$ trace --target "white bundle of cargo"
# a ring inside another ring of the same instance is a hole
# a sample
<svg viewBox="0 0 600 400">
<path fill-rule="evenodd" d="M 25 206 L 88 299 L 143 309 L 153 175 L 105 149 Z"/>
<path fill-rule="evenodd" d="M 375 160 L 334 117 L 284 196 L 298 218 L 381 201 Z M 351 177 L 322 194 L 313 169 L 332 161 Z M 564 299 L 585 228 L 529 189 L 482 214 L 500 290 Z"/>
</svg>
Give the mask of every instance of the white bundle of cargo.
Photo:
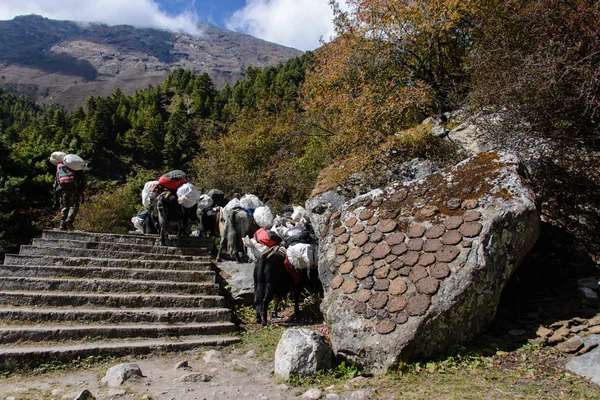
<svg viewBox="0 0 600 400">
<path fill-rule="evenodd" d="M 287 248 L 287 255 L 288 259 L 294 268 L 298 270 L 311 269 L 315 268 L 317 265 L 317 253 L 315 247 L 309 244 L 297 243 Z"/>
<path fill-rule="evenodd" d="M 261 243 L 256 241 L 254 238 L 250 238 L 247 236 L 242 239 L 243 243 L 247 250 L 246 252 L 249 258 L 252 262 L 256 262 L 261 255 L 265 250 L 269 248 L 269 247 Z"/>
<path fill-rule="evenodd" d="M 295 226 L 289 219 L 281 217 L 279 215 L 274 218 L 271 230 L 275 231 L 282 239 L 284 237 L 287 231 Z"/>
<path fill-rule="evenodd" d="M 242 208 L 249 209 L 255 209 L 259 207 L 264 205 L 260 199 L 255 195 L 251 194 L 245 194 L 240 200 L 240 204 Z"/>
<path fill-rule="evenodd" d="M 145 184 L 142 193 L 141 198 L 142 196 L 142 203 L 145 208 L 148 209 L 156 197 L 157 195 L 155 191 L 154 190 L 155 186 L 159 184 L 158 180 L 153 180 L 155 181 L 150 181 Z"/>
<path fill-rule="evenodd" d="M 255 209 L 254 214 L 254 219 L 258 226 L 268 229 L 272 227 L 274 219 L 274 215 L 268 206 L 262 206 Z"/>
<path fill-rule="evenodd" d="M 198 212 L 202 212 L 201 211 L 209 208 L 213 206 L 214 201 L 213 201 L 212 197 L 207 194 L 204 194 L 200 196 L 198 203 Z"/>
<path fill-rule="evenodd" d="M 292 219 L 297 222 L 300 223 L 305 224 L 309 222 L 309 220 L 306 209 L 303 207 L 294 205 L 293 208 Z"/>
<path fill-rule="evenodd" d="M 142 233 L 143 231 L 143 226 L 144 220 L 138 216 L 137 215 L 133 217 L 132 216 L 131 221 L 136 229 L 136 232 L 138 232 Z"/>
<path fill-rule="evenodd" d="M 181 185 L 177 190 L 178 203 L 181 204 L 185 208 L 190 208 L 197 204 L 200 198 L 200 194 L 197 188 L 193 184 L 189 183 L 184 183 L 186 184 Z"/>
<path fill-rule="evenodd" d="M 63 162 L 64 157 L 68 154 L 67 153 L 59 151 L 55 151 L 57 152 L 53 152 L 50 157 L 50 161 L 53 165 L 57 165 Z"/>
<path fill-rule="evenodd" d="M 239 199 L 235 198 L 231 200 L 230 200 L 224 208 L 226 210 L 230 210 L 235 208 L 242 207 Z"/>
<path fill-rule="evenodd" d="M 78 155 L 72 154 L 67 154 L 63 159 L 62 163 L 70 169 L 74 171 L 77 171 L 85 169 L 86 165 L 85 161 L 80 157 Z"/>
</svg>

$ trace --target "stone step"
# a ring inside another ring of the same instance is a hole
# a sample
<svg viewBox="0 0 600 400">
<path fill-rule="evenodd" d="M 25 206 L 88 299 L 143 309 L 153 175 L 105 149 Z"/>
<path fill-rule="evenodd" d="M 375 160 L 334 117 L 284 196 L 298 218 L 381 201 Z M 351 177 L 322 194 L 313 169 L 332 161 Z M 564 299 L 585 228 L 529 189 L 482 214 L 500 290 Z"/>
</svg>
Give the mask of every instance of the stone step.
<svg viewBox="0 0 600 400">
<path fill-rule="evenodd" d="M 54 247 L 41 247 L 26 245 L 21 245 L 19 255 L 44 256 L 73 257 L 115 259 L 144 260 L 164 260 L 187 261 L 208 261 L 209 257 L 203 256 L 179 255 L 150 254 L 146 253 L 131 252 L 108 250 L 102 250 L 78 248 Z"/>
<path fill-rule="evenodd" d="M 42 235 L 42 239 L 60 239 L 86 241 L 95 242 L 136 244 L 156 246 L 160 245 L 159 239 L 158 235 L 140 234 L 124 234 L 103 232 L 85 231 L 77 231 L 45 230 Z M 182 247 L 207 248 L 211 251 L 214 246 L 214 239 L 210 238 L 190 237 L 184 237 L 178 238 L 170 235 L 167 241 L 167 246 Z"/>
<path fill-rule="evenodd" d="M 165 324 L 200 322 L 231 322 L 231 310 L 224 308 L 199 309 L 195 308 L 137 308 L 133 309 L 117 308 L 50 308 L 18 307 L 2 306 L 0 310 L 0 322 L 14 321 L 23 322 L 75 321 L 88 323 L 103 322 L 112 324 L 121 323 L 167 323 Z"/>
<path fill-rule="evenodd" d="M 38 247 L 54 247 L 71 248 L 88 249 L 112 251 L 121 251 L 137 253 L 153 254 L 176 255 L 203 256 L 210 257 L 210 252 L 209 248 L 203 247 L 177 247 L 121 243 L 115 242 L 103 242 L 62 239 L 51 239 L 37 238 L 33 240 L 33 246 Z"/>
<path fill-rule="evenodd" d="M 233 336 L 193 336 L 182 338 L 168 338 L 133 341 L 125 341 L 119 340 L 94 343 L 67 344 L 63 345 L 48 344 L 44 346 L 30 347 L 4 348 L 0 350 L 0 369 L 7 369 L 22 366 L 32 367 L 46 361 L 66 362 L 78 358 L 83 359 L 90 356 L 108 355 L 113 356 L 122 356 L 134 354 L 146 354 L 151 352 L 184 351 L 205 346 L 220 346 L 232 344 L 238 342 L 240 338 Z"/>
<path fill-rule="evenodd" d="M 5 277 L 0 280 L 0 290 L 46 291 L 80 291 L 114 293 L 119 292 L 158 293 L 198 294 L 215 295 L 218 291 L 218 285 L 211 282 L 205 282 L 187 283 L 183 282 L 127 280 L 109 279 L 83 279 L 51 278 Z"/>
<path fill-rule="evenodd" d="M 176 307 L 190 308 L 194 307 L 199 308 L 224 307 L 224 296 L 212 295 L 195 295 L 161 294 L 115 293 L 106 294 L 85 292 L 62 292 L 50 291 L 46 292 L 24 291 L 0 291 L 0 304 L 9 304 L 13 305 L 54 307 L 61 306 L 75 306 L 120 307 L 134 308 L 143 307 L 157 307 L 161 308 Z"/>
<path fill-rule="evenodd" d="M 85 257 L 40 256 L 12 254 L 6 254 L 4 264 L 7 265 L 52 265 L 75 266 L 111 267 L 122 268 L 154 269 L 171 270 L 208 270 L 212 269 L 212 263 L 209 261 L 185 261 L 163 260 L 138 260 Z"/>
<path fill-rule="evenodd" d="M 4 326 L 0 325 L 0 344 L 10 344 L 28 342 L 61 341 L 70 340 L 89 339 L 98 341 L 99 339 L 150 338 L 175 337 L 199 335 L 220 335 L 234 333 L 235 325 L 229 322 L 217 322 L 213 323 L 173 324 L 169 325 L 161 324 L 141 324 L 113 325 L 109 324 L 93 325 L 42 325 L 22 327 Z"/>
<path fill-rule="evenodd" d="M 98 279 L 156 280 L 192 283 L 201 282 L 215 282 L 215 272 L 208 270 L 203 271 L 175 270 L 143 269 L 107 267 L 99 267 L 49 266 L 16 265 L 0 265 L 0 277 L 52 277 Z"/>
</svg>

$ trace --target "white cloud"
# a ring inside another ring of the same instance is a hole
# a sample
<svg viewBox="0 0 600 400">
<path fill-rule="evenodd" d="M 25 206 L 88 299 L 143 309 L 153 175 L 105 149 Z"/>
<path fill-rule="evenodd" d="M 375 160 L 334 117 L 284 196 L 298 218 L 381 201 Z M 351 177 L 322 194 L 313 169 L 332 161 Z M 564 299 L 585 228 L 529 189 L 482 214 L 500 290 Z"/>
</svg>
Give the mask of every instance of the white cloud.
<svg viewBox="0 0 600 400">
<path fill-rule="evenodd" d="M 91 1 L 81 0 L 1 0 L 0 5 L 0 20 L 7 20 L 19 15 L 37 14 L 52 19 L 77 21 L 82 22 L 100 22 L 112 25 L 125 24 L 145 28 L 155 28 L 176 31 L 184 31 L 191 34 L 200 34 L 197 27 L 197 16 L 191 12 L 185 12 L 175 16 L 171 16 L 161 11 L 157 3 L 152 0 L 95 0 Z"/>
<path fill-rule="evenodd" d="M 226 24 L 228 29 L 246 33 L 265 40 L 304 50 L 312 50 L 320 46 L 319 39 L 321 35 L 325 41 L 329 41 L 334 32 L 332 19 L 333 13 L 327 0 L 247 0 L 246 6 L 233 14 Z"/>
</svg>

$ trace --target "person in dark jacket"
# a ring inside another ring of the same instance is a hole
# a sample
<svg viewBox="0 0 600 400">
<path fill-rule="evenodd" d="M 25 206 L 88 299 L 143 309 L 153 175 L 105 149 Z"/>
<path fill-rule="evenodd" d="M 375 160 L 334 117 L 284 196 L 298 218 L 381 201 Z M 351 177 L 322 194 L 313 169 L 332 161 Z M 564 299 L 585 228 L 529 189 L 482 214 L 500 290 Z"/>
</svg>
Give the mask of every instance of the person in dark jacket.
<svg viewBox="0 0 600 400">
<path fill-rule="evenodd" d="M 72 170 L 62 163 L 57 164 L 57 170 L 54 184 L 55 196 L 55 207 L 61 206 L 61 213 L 60 230 L 75 230 L 73 223 L 78 212 L 80 203 L 84 204 L 84 192 L 86 188 L 86 178 L 84 170 Z"/>
</svg>

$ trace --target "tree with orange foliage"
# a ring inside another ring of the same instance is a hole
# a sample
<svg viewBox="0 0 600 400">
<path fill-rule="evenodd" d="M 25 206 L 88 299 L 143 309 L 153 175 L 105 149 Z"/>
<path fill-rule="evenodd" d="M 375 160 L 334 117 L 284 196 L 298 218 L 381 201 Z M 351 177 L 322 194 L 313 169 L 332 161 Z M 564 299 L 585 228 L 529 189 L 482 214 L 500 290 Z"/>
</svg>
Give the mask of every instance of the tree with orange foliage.
<svg viewBox="0 0 600 400">
<path fill-rule="evenodd" d="M 472 45 L 475 28 L 474 17 L 479 9 L 477 0 L 431 0 L 427 1 L 399 0 L 348 0 L 348 10 L 342 10 L 335 1 L 330 1 L 335 17 L 336 37 L 317 51 L 315 62 L 309 70 L 303 91 L 303 104 L 311 124 L 323 134 L 331 136 L 335 151 L 344 153 L 358 145 L 374 146 L 387 136 L 421 121 L 425 116 L 446 111 L 453 108 L 464 95 L 463 85 L 465 77 L 462 65 Z"/>
</svg>

